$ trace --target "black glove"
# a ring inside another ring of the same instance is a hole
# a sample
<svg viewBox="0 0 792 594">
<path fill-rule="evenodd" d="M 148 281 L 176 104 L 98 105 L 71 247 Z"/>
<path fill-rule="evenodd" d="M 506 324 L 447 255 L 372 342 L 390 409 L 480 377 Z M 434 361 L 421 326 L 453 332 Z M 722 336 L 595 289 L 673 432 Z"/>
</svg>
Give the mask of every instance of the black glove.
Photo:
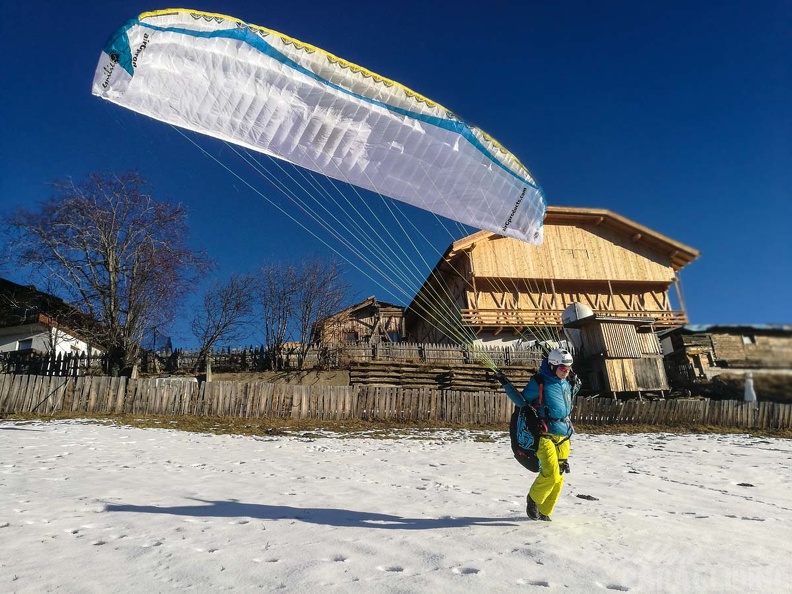
<svg viewBox="0 0 792 594">
<path fill-rule="evenodd" d="M 499 381 L 502 386 L 504 386 L 510 383 L 510 382 L 507 377 L 503 374 L 503 372 L 499 370 L 498 369 L 495 373 L 495 378 Z"/>
<path fill-rule="evenodd" d="M 567 381 L 569 382 L 572 389 L 572 395 L 575 396 L 579 391 L 582 385 L 581 379 L 571 370 L 567 377 Z"/>
</svg>

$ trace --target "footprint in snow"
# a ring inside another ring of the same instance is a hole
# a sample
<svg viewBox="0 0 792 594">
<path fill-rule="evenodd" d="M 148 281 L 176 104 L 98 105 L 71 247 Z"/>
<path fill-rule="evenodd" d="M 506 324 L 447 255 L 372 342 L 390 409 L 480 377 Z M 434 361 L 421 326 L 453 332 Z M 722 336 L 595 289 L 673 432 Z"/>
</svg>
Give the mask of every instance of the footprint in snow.
<svg viewBox="0 0 792 594">
<path fill-rule="evenodd" d="M 388 572 L 403 572 L 404 570 L 405 569 L 400 566 L 378 566 L 377 569 L 381 571 Z"/>
<path fill-rule="evenodd" d="M 606 589 L 624 592 L 630 591 L 629 590 L 629 588 L 625 586 L 614 584 L 609 584 L 611 585 L 606 585 Z"/>
<path fill-rule="evenodd" d="M 477 574 L 481 571 L 475 568 L 469 567 L 456 567 L 452 569 L 452 573 L 463 575 L 472 575 Z"/>
</svg>

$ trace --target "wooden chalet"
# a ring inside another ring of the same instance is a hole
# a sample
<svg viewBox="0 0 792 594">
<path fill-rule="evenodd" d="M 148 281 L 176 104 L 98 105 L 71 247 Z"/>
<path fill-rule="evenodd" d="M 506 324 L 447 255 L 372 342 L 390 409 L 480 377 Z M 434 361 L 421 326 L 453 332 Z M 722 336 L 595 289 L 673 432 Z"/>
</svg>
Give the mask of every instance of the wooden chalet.
<svg viewBox="0 0 792 594">
<path fill-rule="evenodd" d="M 537 329 L 551 329 L 560 334 L 562 311 L 572 303 L 583 303 L 600 317 L 650 319 L 654 328 L 669 328 L 687 323 L 687 316 L 679 287 L 679 271 L 699 256 L 698 251 L 608 210 L 585 208 L 549 206 L 544 222 L 544 243 L 538 246 L 486 231 L 480 231 L 453 243 L 434 268 L 404 314 L 408 339 L 423 342 L 456 342 L 436 323 L 436 317 L 456 314 L 464 325 L 475 332 L 480 343 L 510 344 L 529 334 L 537 336 Z M 670 293 L 674 286 L 677 306 L 673 307 Z"/>
<path fill-rule="evenodd" d="M 368 342 L 366 343 L 392 342 L 399 342 L 404 336 L 404 307 L 380 301 L 372 296 L 363 301 L 322 319 L 315 324 L 312 333 L 312 343 L 321 342 L 327 344 Z"/>
</svg>

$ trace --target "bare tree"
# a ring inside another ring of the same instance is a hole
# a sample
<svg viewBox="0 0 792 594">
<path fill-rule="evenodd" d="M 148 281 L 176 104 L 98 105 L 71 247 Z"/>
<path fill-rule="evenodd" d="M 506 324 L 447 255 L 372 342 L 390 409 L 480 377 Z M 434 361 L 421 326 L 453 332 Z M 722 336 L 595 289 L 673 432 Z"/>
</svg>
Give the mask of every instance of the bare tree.
<svg viewBox="0 0 792 594">
<path fill-rule="evenodd" d="M 268 264 L 260 270 L 260 286 L 266 347 L 275 370 L 283 367 L 284 346 L 289 339 L 297 343 L 296 351 L 298 367 L 302 369 L 310 344 L 311 328 L 316 321 L 337 311 L 348 297 L 349 287 L 342 279 L 343 270 L 339 263 L 317 259 L 307 259 L 298 264 Z"/>
<path fill-rule="evenodd" d="M 298 346 L 298 367 L 302 370 L 310 345 L 310 336 L 313 325 L 319 320 L 337 312 L 348 298 L 350 290 L 349 285 L 343 279 L 343 269 L 339 262 L 314 259 L 304 260 L 299 270 L 299 281 L 294 297 L 294 307 Z"/>
<path fill-rule="evenodd" d="M 145 179 L 133 172 L 120 175 L 94 173 L 81 183 L 69 181 L 54 184 L 57 192 L 35 210 L 20 209 L 4 219 L 12 233 L 12 244 L 19 265 L 29 267 L 35 276 L 50 278 L 72 304 L 98 322 L 94 327 L 80 329 L 91 334 L 90 338 L 107 349 L 110 356 L 110 373 L 117 374 L 122 367 L 130 367 L 137 359 L 145 328 L 167 324 L 172 318 L 179 300 L 187 291 L 208 261 L 187 245 L 186 207 L 157 201 L 144 191 Z"/>
<path fill-rule="evenodd" d="M 299 281 L 297 268 L 290 264 L 271 263 L 262 267 L 259 272 L 260 276 L 259 283 L 262 311 L 262 318 L 267 355 L 274 370 L 280 370 L 283 366 L 283 350 L 289 331 L 289 323 L 293 316 L 294 306 L 294 296 L 297 291 Z"/>
<path fill-rule="evenodd" d="M 244 330 L 252 322 L 251 317 L 255 295 L 255 279 L 249 275 L 232 275 L 228 281 L 214 283 L 204 294 L 201 307 L 194 316 L 191 322 L 192 333 L 199 342 L 200 348 L 197 365 L 204 365 L 213 348 L 221 341 L 232 342 L 241 340 L 244 336 Z"/>
</svg>

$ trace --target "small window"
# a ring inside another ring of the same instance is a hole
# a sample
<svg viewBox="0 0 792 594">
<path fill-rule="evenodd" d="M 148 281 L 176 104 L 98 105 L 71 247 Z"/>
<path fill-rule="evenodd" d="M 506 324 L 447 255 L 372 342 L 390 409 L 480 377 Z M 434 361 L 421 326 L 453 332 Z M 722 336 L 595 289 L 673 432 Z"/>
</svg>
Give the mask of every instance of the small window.
<svg viewBox="0 0 792 594">
<path fill-rule="evenodd" d="M 347 332 L 345 336 L 345 341 L 348 342 L 356 342 L 358 339 L 358 333 L 353 331 L 351 332 Z"/>
<path fill-rule="evenodd" d="M 756 340 L 755 336 L 746 335 L 742 335 L 742 343 L 745 345 L 756 344 Z"/>
<path fill-rule="evenodd" d="M 28 350 L 32 349 L 32 346 L 33 340 L 31 337 L 30 339 L 26 339 L 18 341 L 17 350 Z"/>
<path fill-rule="evenodd" d="M 563 255 L 569 259 L 584 260 L 589 260 L 589 255 L 588 250 L 584 248 L 561 248 L 560 250 L 563 254 Z"/>
</svg>

